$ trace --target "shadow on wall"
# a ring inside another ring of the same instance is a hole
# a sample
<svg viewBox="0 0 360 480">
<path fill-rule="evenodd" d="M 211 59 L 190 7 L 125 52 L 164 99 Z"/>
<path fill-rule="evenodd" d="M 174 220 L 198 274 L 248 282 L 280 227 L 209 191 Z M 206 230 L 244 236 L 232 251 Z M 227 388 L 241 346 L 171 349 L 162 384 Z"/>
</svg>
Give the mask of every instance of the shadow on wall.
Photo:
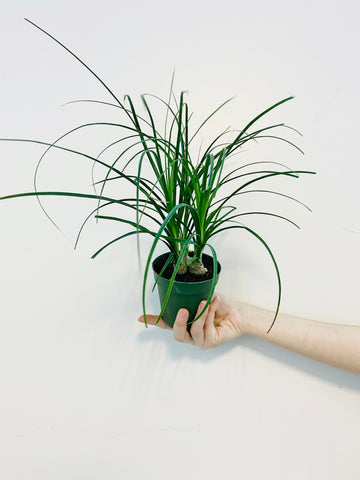
<svg viewBox="0 0 360 480">
<path fill-rule="evenodd" d="M 307 358 L 278 346 L 273 345 L 262 340 L 252 337 L 244 337 L 220 346 L 214 349 L 206 350 L 201 350 L 194 346 L 176 342 L 173 338 L 171 332 L 155 327 L 149 327 L 146 331 L 142 331 L 137 337 L 138 341 L 143 343 L 148 342 L 161 341 L 167 344 L 169 355 L 173 360 L 178 361 L 184 358 L 187 358 L 197 363 L 209 363 L 218 359 L 236 348 L 250 350 L 281 364 L 285 364 L 294 369 L 328 383 L 336 385 L 340 388 L 345 388 L 360 392 L 360 376 L 355 373 L 345 371 Z"/>
</svg>

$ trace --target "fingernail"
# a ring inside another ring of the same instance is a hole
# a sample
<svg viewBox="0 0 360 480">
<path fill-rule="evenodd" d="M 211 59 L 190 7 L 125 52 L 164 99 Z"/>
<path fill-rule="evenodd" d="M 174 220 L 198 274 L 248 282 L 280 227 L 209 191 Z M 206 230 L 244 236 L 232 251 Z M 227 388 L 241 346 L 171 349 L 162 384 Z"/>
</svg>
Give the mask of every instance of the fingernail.
<svg viewBox="0 0 360 480">
<path fill-rule="evenodd" d="M 180 309 L 178 313 L 178 316 L 180 320 L 184 320 L 185 319 L 187 315 L 187 311 L 184 309 Z"/>
</svg>

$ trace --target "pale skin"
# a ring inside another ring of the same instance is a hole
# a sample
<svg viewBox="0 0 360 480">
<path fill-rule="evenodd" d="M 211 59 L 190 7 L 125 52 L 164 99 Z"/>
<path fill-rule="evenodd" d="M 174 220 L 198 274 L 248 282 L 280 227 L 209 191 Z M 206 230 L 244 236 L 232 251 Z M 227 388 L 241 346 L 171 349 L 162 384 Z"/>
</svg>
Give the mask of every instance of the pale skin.
<svg viewBox="0 0 360 480">
<path fill-rule="evenodd" d="M 297 353 L 332 366 L 360 374 L 360 326 L 336 324 L 321 322 L 280 313 L 271 331 L 267 333 L 273 318 L 273 312 L 252 305 L 236 302 L 222 300 L 219 296 L 215 296 L 202 316 L 192 325 L 189 333 L 186 328 L 188 317 L 188 312 L 185 308 L 179 309 L 173 329 L 167 326 L 161 318 L 157 324 L 158 316 L 154 315 L 147 315 L 147 323 L 151 325 L 157 325 L 161 328 L 172 330 L 175 340 L 197 346 L 202 349 L 210 349 L 244 335 L 252 335 Z M 200 303 L 198 314 L 205 304 Z M 144 317 L 140 316 L 139 321 L 144 323 Z"/>
</svg>

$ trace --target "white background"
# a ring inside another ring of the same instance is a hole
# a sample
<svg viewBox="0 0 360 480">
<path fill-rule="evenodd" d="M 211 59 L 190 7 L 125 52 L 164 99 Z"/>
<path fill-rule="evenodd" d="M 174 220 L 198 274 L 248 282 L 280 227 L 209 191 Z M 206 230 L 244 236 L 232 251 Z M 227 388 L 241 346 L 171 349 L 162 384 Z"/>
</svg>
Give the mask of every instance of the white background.
<svg viewBox="0 0 360 480">
<path fill-rule="evenodd" d="M 0 477 L 8 480 L 217 479 L 285 479 L 350 480 L 360 478 L 358 435 L 360 424 L 360 376 L 322 365 L 253 338 L 244 338 L 209 352 L 174 342 L 168 331 L 146 329 L 135 321 L 141 312 L 141 274 L 137 266 L 136 247 L 130 239 L 107 250 L 93 262 L 89 257 L 98 247 L 118 234 L 115 225 L 89 225 L 75 253 L 72 246 L 79 226 L 94 204 L 82 200 L 48 199 L 43 203 L 61 227 L 62 235 L 51 225 L 33 198 L 0 202 L 1 233 L 0 438 Z M 79 54 L 119 96 L 149 92 L 166 98 L 172 72 L 176 68 L 175 89 L 189 91 L 188 99 L 197 125 L 224 100 L 236 94 L 236 98 L 212 120 L 204 134 L 204 142 L 227 127 L 239 128 L 269 105 L 291 94 L 296 98 L 272 114 L 268 123 L 281 120 L 303 132 L 303 138 L 294 138 L 307 155 L 269 141 L 249 148 L 242 156 L 248 161 L 268 160 L 285 162 L 293 168 L 316 170 L 317 175 L 271 185 L 312 206 L 312 214 L 285 199 L 280 202 L 258 197 L 256 205 L 287 215 L 303 227 L 299 231 L 273 218 L 248 222 L 272 245 L 284 280 L 282 311 L 321 320 L 359 324 L 360 219 L 358 127 L 360 67 L 358 58 L 360 6 L 351 0 L 260 1 L 125 1 L 105 0 L 95 3 L 79 1 L 11 0 L 0 3 L 0 137 L 51 140 L 84 121 L 113 121 L 111 110 L 77 104 L 60 107 L 68 101 L 85 98 L 112 100 L 100 84 L 68 54 L 22 19 L 26 16 L 45 28 Z M 219 292 L 273 309 L 276 296 L 275 274 L 265 251 L 245 234 L 226 234 L 214 243 L 223 267 Z M 31 190 L 34 167 L 43 150 L 35 145 L 2 142 L 0 146 L 0 195 Z M 39 188 L 91 191 L 91 166 L 85 161 L 53 156 L 39 170 Z M 107 140 L 104 132 L 78 138 L 84 150 Z M 159 306 L 155 295 L 148 295 L 148 310 L 155 313 Z M 142 254 L 145 259 L 149 243 L 144 241 Z"/>
</svg>

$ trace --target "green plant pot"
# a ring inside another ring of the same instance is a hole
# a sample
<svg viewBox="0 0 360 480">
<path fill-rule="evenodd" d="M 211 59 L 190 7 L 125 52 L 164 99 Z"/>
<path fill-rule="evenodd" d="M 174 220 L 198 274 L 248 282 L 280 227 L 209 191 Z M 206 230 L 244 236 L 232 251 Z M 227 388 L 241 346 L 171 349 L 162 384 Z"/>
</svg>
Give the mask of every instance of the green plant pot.
<svg viewBox="0 0 360 480">
<path fill-rule="evenodd" d="M 162 317 L 166 324 L 172 328 L 175 321 L 178 310 L 183 307 L 189 311 L 188 330 L 190 329 L 191 323 L 194 319 L 200 302 L 207 299 L 211 291 L 212 278 L 206 280 L 197 282 L 187 282 L 175 281 L 166 307 Z M 165 261 L 169 254 L 168 252 L 156 258 L 152 264 L 155 280 L 157 280 L 157 284 L 160 302 L 162 306 L 170 283 L 170 280 L 162 277 L 158 278 L 159 277 L 157 265 L 161 264 Z M 216 283 L 218 280 L 221 269 L 221 266 L 218 262 L 218 269 Z M 206 257 L 212 261 L 211 257 L 205 254 L 202 257 Z"/>
</svg>

